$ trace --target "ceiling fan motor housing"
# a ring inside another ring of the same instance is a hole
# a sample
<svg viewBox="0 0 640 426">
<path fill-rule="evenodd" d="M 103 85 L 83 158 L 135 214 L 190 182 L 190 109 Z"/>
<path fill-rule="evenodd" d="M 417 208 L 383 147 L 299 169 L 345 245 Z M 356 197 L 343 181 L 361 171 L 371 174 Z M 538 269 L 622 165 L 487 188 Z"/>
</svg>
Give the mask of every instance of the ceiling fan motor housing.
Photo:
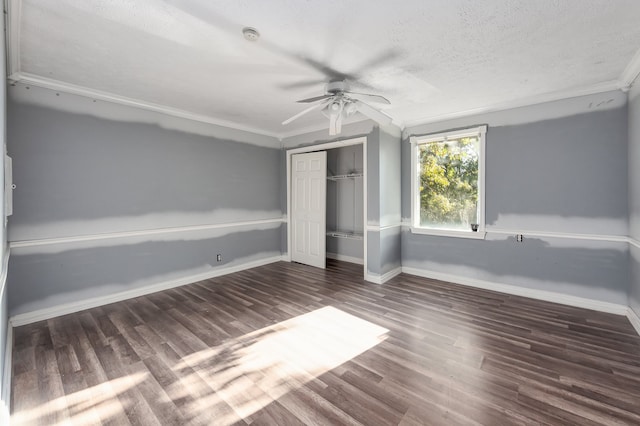
<svg viewBox="0 0 640 426">
<path fill-rule="evenodd" d="M 326 92 L 329 93 L 337 93 L 347 91 L 349 90 L 349 86 L 345 79 L 341 81 L 332 81 L 326 84 Z"/>
</svg>

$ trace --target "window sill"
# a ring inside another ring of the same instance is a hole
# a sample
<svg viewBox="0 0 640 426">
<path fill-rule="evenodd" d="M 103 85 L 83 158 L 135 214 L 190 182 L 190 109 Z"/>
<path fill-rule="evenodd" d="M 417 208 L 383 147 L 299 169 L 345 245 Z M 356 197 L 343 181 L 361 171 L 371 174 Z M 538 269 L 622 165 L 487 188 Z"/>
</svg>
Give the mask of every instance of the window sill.
<svg viewBox="0 0 640 426">
<path fill-rule="evenodd" d="M 435 236 L 440 236 L 461 238 L 476 239 L 485 239 L 486 232 L 483 230 L 479 230 L 476 232 L 469 231 L 449 230 L 443 230 L 415 227 L 411 226 L 411 232 L 415 234 L 419 234 Z"/>
</svg>

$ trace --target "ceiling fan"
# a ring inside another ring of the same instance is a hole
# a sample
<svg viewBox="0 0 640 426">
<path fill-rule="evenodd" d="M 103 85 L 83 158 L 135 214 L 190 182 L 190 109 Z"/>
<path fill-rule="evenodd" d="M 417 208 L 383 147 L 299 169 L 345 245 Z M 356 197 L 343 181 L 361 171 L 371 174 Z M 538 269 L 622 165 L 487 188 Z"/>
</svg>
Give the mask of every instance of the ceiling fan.
<svg viewBox="0 0 640 426">
<path fill-rule="evenodd" d="M 296 101 L 299 103 L 317 103 L 282 122 L 284 126 L 308 113 L 315 110 L 319 110 L 330 119 L 329 135 L 336 135 L 341 133 L 343 119 L 359 112 L 369 118 L 383 125 L 391 124 L 392 118 L 383 112 L 362 101 L 365 100 L 372 102 L 386 104 L 390 104 L 389 100 L 382 96 L 351 91 L 347 80 L 331 81 L 326 84 L 325 94 L 320 96 L 313 97 Z"/>
</svg>

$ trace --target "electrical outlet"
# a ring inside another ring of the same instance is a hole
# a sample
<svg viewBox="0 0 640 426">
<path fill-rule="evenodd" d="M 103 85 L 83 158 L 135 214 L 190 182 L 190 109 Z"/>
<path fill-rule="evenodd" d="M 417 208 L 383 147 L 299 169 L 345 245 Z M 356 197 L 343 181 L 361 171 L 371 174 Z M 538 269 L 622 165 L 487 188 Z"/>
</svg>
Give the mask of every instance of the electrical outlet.
<svg viewBox="0 0 640 426">
<path fill-rule="evenodd" d="M 516 237 L 516 241 L 519 242 L 523 242 L 523 235 L 521 234 L 517 234 Z"/>
<path fill-rule="evenodd" d="M 216 256 L 217 262 L 221 262 L 222 260 L 222 256 L 221 254 L 217 254 L 217 258 Z"/>
</svg>

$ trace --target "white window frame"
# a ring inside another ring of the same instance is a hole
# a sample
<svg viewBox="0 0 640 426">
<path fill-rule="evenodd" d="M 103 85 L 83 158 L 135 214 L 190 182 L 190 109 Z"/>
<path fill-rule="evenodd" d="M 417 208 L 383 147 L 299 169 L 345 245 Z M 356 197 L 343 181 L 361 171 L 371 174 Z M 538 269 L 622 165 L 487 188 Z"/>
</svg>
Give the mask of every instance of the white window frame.
<svg viewBox="0 0 640 426">
<path fill-rule="evenodd" d="M 418 234 L 479 239 L 484 239 L 486 234 L 485 227 L 485 159 L 486 137 L 487 125 L 474 127 L 440 133 L 417 136 L 410 137 L 411 150 L 411 232 Z M 478 232 L 473 232 L 472 230 L 438 229 L 420 226 L 420 208 L 418 150 L 420 145 L 435 142 L 442 142 L 452 139 L 458 139 L 464 137 L 477 137 L 479 138 L 478 192 L 478 199 L 480 216 L 478 222 Z"/>
</svg>

